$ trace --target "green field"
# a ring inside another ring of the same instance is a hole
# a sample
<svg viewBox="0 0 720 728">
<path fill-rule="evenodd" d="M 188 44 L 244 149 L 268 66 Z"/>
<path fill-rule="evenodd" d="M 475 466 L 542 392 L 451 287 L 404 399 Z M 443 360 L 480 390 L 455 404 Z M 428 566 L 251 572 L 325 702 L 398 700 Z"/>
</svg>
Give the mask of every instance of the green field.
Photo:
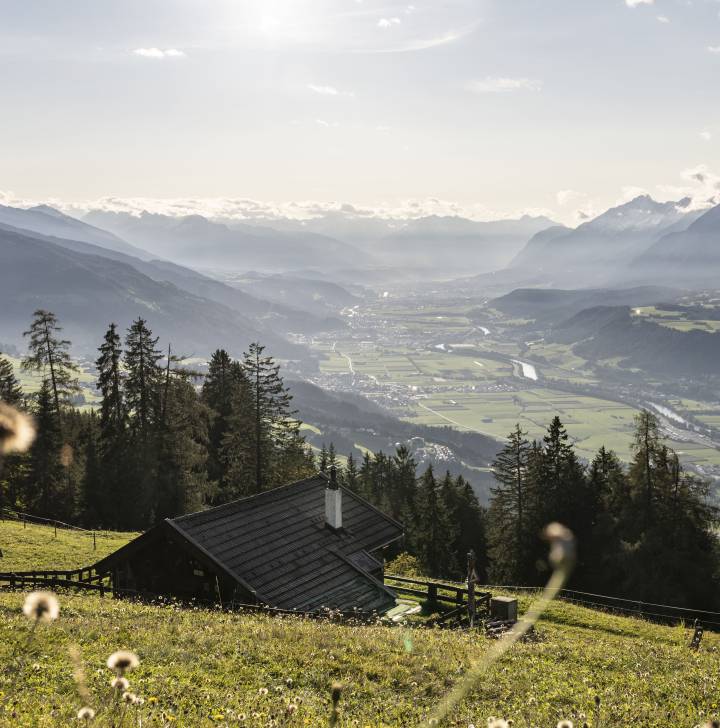
<svg viewBox="0 0 720 728">
<path fill-rule="evenodd" d="M 431 348 L 416 349 L 406 346 L 383 347 L 376 345 L 362 345 L 356 341 L 339 341 L 316 347 L 323 357 L 319 363 L 324 374 L 351 376 L 351 372 L 372 379 L 370 395 L 393 389 L 403 394 L 404 400 L 395 406 L 397 416 L 422 425 L 451 426 L 484 434 L 503 440 L 518 422 L 531 438 L 541 438 L 553 417 L 559 416 L 567 428 L 581 457 L 591 459 L 601 446 L 614 449 L 625 461 L 631 458 L 630 447 L 637 409 L 614 401 L 552 389 L 552 380 L 592 385 L 598 381 L 587 369 L 587 362 L 574 355 L 567 346 L 538 342 L 529 346 L 529 358 L 538 362 L 537 368 L 548 381 L 548 387 L 514 376 L 512 363 L 483 355 L 481 345 L 471 351 L 461 348 L 452 352 Z M 670 441 L 670 445 L 683 454 L 685 463 L 720 465 L 720 451 L 690 443 Z M 709 424 L 720 424 L 720 414 L 697 414 L 698 419 Z"/>
<path fill-rule="evenodd" d="M 33 570 L 38 569 L 58 570 L 73 569 L 91 565 L 121 547 L 137 534 L 116 532 L 98 531 L 95 540 L 97 549 L 93 548 L 92 533 L 59 528 L 55 531 L 52 527 L 28 523 L 24 527 L 22 522 L 2 519 L 0 523 L 0 549 L 2 553 L 0 560 L 0 572 Z"/>
<path fill-rule="evenodd" d="M 318 621 L 148 605 L 73 593 L 60 595 L 61 611 L 57 623 L 41 625 L 30 638 L 30 625 L 21 612 L 23 594 L 0 593 L 0 725 L 30 728 L 54 728 L 78 724 L 74 715 L 87 702 L 99 713 L 92 726 L 181 726 L 189 728 L 212 726 L 307 726 L 320 728 L 329 725 L 331 682 L 341 682 L 338 727 L 364 726 L 368 728 L 418 726 L 493 643 L 477 633 L 425 629 L 401 625 L 349 626 Z M 568 604 L 555 603 L 538 623 L 536 641 L 518 644 L 474 684 L 468 696 L 443 725 L 484 726 L 489 716 L 511 718 L 517 728 L 553 728 L 561 718 L 575 721 L 574 725 L 692 727 L 720 713 L 720 679 L 717 667 L 720 636 L 707 632 L 699 652 L 689 651 L 690 629 L 661 627 L 638 620 L 607 615 Z M 140 667 L 129 674 L 130 688 L 145 700 L 142 706 L 119 707 L 113 698 L 105 661 L 110 653 L 121 648 L 133 649 L 141 659 Z M 89 695 L 84 700 L 79 697 L 68 649 L 76 647 L 82 660 Z M 75 545 L 67 541 L 65 557 L 57 550 L 54 558 L 67 564 L 75 562 Z M 46 541 L 39 540 L 36 567 L 47 565 Z M 600 722 L 595 711 L 595 697 L 600 699 Z M 521 612 L 529 605 L 525 597 L 520 599 Z"/>
</svg>

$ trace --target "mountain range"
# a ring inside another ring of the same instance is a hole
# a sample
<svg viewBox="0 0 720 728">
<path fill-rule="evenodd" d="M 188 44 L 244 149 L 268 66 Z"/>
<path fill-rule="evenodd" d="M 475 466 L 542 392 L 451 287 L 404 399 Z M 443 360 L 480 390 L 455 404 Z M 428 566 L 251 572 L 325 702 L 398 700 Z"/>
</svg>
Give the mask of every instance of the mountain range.
<svg viewBox="0 0 720 728">
<path fill-rule="evenodd" d="M 252 340 L 261 340 L 277 356 L 292 358 L 304 356 L 306 352 L 286 339 L 288 333 L 311 333 L 345 326 L 331 305 L 317 306 L 316 300 L 307 295 L 312 311 L 278 301 L 268 300 L 169 261 L 149 259 L 149 253 L 127 243 L 120 237 L 46 207 L 23 209 L 2 207 L 0 211 L 0 335 L 5 344 L 23 348 L 22 334 L 36 308 L 49 308 L 57 314 L 80 352 L 93 352 L 110 320 L 124 327 L 140 315 L 178 349 L 205 355 L 214 347 L 223 346 L 238 355 Z M 348 292 L 344 293 L 349 300 L 356 300 Z M 262 295 L 260 284 L 253 287 Z M 64 238 L 50 234 L 62 232 Z"/>
</svg>

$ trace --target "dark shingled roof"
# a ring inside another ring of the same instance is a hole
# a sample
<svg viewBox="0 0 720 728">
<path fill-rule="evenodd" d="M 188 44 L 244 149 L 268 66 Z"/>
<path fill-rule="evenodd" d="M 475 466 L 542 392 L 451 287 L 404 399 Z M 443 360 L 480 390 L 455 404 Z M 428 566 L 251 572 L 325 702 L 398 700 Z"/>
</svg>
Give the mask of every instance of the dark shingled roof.
<svg viewBox="0 0 720 728">
<path fill-rule="evenodd" d="M 402 526 L 347 489 L 341 488 L 343 528 L 336 532 L 325 524 L 325 489 L 329 479 L 324 475 L 320 475 L 207 510 L 168 520 L 171 526 L 195 545 L 203 549 L 230 574 L 254 590 L 258 601 L 280 608 L 310 611 L 324 606 L 345 610 L 356 608 L 364 611 L 383 610 L 394 604 L 394 593 L 367 572 L 380 565 L 368 552 L 401 538 Z"/>
</svg>

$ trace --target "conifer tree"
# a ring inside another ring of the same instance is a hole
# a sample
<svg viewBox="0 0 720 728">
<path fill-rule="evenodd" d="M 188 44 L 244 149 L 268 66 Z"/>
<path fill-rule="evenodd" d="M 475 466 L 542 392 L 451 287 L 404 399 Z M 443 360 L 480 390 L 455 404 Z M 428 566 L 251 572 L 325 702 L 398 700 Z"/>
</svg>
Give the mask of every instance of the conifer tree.
<svg viewBox="0 0 720 728">
<path fill-rule="evenodd" d="M 34 312 L 34 318 L 29 330 L 24 332 L 24 336 L 29 337 L 29 353 L 23 360 L 22 367 L 28 370 L 41 371 L 49 384 L 55 412 L 60 414 L 62 406 L 68 404 L 71 395 L 80 391 L 77 379 L 78 368 L 72 361 L 69 353 L 70 341 L 58 337 L 62 330 L 55 315 L 50 311 L 39 309 Z"/>
<path fill-rule="evenodd" d="M 101 395 L 100 426 L 103 439 L 112 441 L 124 432 L 127 421 L 127 413 L 123 390 L 124 378 L 121 368 L 122 355 L 121 340 L 114 323 L 111 323 L 109 328 L 105 335 L 103 343 L 99 348 L 99 356 L 96 362 L 98 374 L 96 385 Z"/>
<path fill-rule="evenodd" d="M 279 374 L 280 368 L 271 357 L 263 355 L 265 347 L 257 343 L 252 343 L 243 357 L 243 365 L 249 384 L 251 396 L 251 415 L 252 419 L 255 475 L 255 492 L 260 492 L 273 483 L 273 456 L 276 448 L 281 448 L 298 437 L 299 425 L 294 419 L 296 413 L 291 408 L 291 396 Z"/>
<path fill-rule="evenodd" d="M 15 406 L 21 404 L 23 397 L 22 389 L 14 373 L 12 364 L 4 357 L 0 354 L 0 400 Z"/>
<path fill-rule="evenodd" d="M 61 500 L 63 492 L 66 488 L 67 476 L 61 461 L 62 439 L 58 414 L 55 405 L 54 393 L 49 379 L 45 379 L 37 394 L 34 412 L 36 427 L 36 437 L 29 451 L 26 487 L 25 502 L 30 511 L 45 517 L 60 517 L 57 507 Z"/>
<path fill-rule="evenodd" d="M 133 414 L 132 429 L 144 437 L 157 422 L 160 411 L 160 392 L 162 373 L 158 365 L 162 353 L 156 348 L 158 340 L 152 333 L 142 318 L 138 318 L 128 329 L 125 342 L 126 347 L 124 361 L 127 372 L 125 383 L 125 397 L 128 410 Z"/>
<path fill-rule="evenodd" d="M 417 539 L 417 546 L 418 556 L 426 573 L 433 577 L 447 577 L 452 570 L 452 555 L 449 542 L 452 537 L 451 526 L 446 508 L 433 472 L 430 465 L 420 479 L 418 491 L 419 525 Z"/>
<path fill-rule="evenodd" d="M 491 578 L 494 582 L 510 584 L 527 580 L 530 576 L 533 549 L 532 544 L 539 525 L 537 494 L 537 482 L 530 474 L 530 459 L 532 448 L 519 424 L 508 436 L 508 442 L 493 463 L 493 472 L 497 485 L 490 487 L 491 495 L 489 537 L 489 556 L 491 564 Z"/>
</svg>

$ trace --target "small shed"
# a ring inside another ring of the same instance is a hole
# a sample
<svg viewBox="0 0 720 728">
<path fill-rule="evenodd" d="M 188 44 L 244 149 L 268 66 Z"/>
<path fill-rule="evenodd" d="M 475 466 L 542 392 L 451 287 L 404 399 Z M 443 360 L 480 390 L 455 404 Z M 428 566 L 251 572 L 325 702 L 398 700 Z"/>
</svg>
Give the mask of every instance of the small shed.
<svg viewBox="0 0 720 728">
<path fill-rule="evenodd" d="M 289 610 L 314 611 L 322 608 L 383 612 L 395 605 L 395 594 L 383 584 L 383 548 L 403 537 L 403 526 L 351 491 L 340 486 L 333 475 L 322 474 L 200 512 L 165 520 L 95 565 L 96 574 L 109 574 L 117 594 L 155 595 L 223 604 L 261 604 Z"/>
</svg>

